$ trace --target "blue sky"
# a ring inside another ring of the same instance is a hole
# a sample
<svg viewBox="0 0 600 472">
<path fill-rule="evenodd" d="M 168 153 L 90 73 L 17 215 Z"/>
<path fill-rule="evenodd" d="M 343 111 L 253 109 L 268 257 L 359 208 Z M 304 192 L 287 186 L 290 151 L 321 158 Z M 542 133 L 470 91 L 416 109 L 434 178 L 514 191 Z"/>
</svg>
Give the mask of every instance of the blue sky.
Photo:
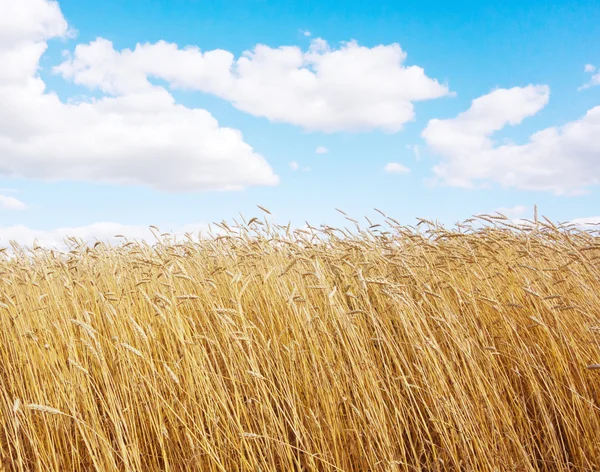
<svg viewBox="0 0 600 472">
<path fill-rule="evenodd" d="M 502 209 L 510 218 L 532 218 L 534 204 L 551 220 L 600 222 L 598 185 L 600 181 L 600 8 L 597 2 L 405 2 L 379 1 L 315 2 L 159 0 L 114 0 L 99 2 L 32 0 L 0 0 L 0 127 L 0 247 L 12 239 L 28 245 L 36 237 L 42 244 L 58 244 L 65 232 L 88 239 L 108 239 L 115 231 L 140 237 L 151 223 L 165 231 L 202 230 L 206 223 L 258 215 L 257 204 L 270 208 L 276 223 L 347 225 L 337 207 L 355 218 L 379 219 L 375 207 L 405 224 L 414 224 L 416 217 L 435 219 L 449 226 L 473 215 Z"/>
</svg>

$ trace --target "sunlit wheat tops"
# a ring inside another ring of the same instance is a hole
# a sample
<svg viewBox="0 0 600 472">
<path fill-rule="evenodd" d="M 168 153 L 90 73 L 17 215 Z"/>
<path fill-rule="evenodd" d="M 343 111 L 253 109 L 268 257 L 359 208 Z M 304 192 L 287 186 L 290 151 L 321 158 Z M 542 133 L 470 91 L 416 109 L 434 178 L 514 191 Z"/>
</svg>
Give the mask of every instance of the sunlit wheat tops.
<svg viewBox="0 0 600 472">
<path fill-rule="evenodd" d="M 100 242 L 89 248 L 72 238 L 69 253 L 14 246 L 0 255 L 0 465 L 8 471 L 488 471 L 600 471 L 600 240 L 596 233 L 559 226 L 536 214 L 534 221 L 518 226 L 500 215 L 483 215 L 448 230 L 427 219 L 407 228 L 378 210 L 383 220 L 361 223 L 342 212 L 352 229 L 276 226 L 269 220 L 270 210 L 259 207 L 267 215 L 216 225 L 220 235 L 205 240 L 178 242 L 154 228 L 156 244 L 127 241 L 115 248 Z"/>
</svg>

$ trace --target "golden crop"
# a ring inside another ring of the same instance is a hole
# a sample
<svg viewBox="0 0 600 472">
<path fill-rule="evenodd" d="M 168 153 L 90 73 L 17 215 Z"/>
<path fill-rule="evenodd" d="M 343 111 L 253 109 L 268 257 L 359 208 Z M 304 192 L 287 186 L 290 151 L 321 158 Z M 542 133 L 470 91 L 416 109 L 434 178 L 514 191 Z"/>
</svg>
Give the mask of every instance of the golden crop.
<svg viewBox="0 0 600 472">
<path fill-rule="evenodd" d="M 519 230 L 500 217 L 483 217 L 492 227 L 448 230 L 426 221 L 420 229 L 403 227 L 393 220 L 353 233 L 327 227 L 293 231 L 254 218 L 245 225 L 221 225 L 222 237 L 180 243 L 164 235 L 154 246 L 133 241 L 114 248 L 98 242 L 92 249 L 72 241 L 70 253 L 37 248 L 29 253 L 16 246 L 0 260 L 0 470 L 15 471 L 509 471 L 600 471 L 600 244 L 595 234 L 539 222 Z"/>
</svg>

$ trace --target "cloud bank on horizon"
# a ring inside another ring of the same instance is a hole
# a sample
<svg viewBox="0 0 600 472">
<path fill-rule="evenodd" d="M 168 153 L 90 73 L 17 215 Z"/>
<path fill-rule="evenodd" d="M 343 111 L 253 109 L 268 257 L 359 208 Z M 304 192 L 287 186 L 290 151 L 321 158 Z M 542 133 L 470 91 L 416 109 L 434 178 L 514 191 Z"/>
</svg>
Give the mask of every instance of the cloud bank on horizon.
<svg viewBox="0 0 600 472">
<path fill-rule="evenodd" d="M 163 192 L 239 191 L 251 187 L 276 187 L 282 183 L 268 159 L 250 145 L 239 130 L 221 125 L 210 111 L 178 103 L 173 96 L 178 89 L 216 96 L 247 115 L 297 127 L 302 131 L 327 134 L 373 132 L 398 133 L 415 120 L 415 102 L 451 99 L 455 95 L 448 84 L 427 75 L 423 67 L 407 64 L 408 53 L 397 43 L 364 47 L 353 39 L 335 46 L 305 30 L 299 31 L 309 42 L 309 47 L 257 45 L 237 57 L 225 49 L 208 50 L 164 41 L 138 43 L 134 48 L 117 49 L 109 38 L 99 37 L 88 43 L 75 45 L 51 71 L 66 83 L 84 87 L 97 98 L 70 98 L 65 101 L 49 89 L 40 74 L 40 62 L 51 40 L 75 38 L 74 25 L 68 24 L 56 0 L 0 0 L 0 176 L 43 181 L 83 181 L 148 187 Z M 439 161 L 431 169 L 430 183 L 459 188 L 483 188 L 496 184 L 504 188 L 552 193 L 556 195 L 582 195 L 600 183 L 600 106 L 591 107 L 581 118 L 534 132 L 524 144 L 495 142 L 494 134 L 516 126 L 545 108 L 551 97 L 548 85 L 523 84 L 509 88 L 498 88 L 472 100 L 471 106 L 453 118 L 431 118 L 420 134 L 425 145 L 408 145 L 419 161 L 422 148 Z M 2 240 L 11 237 L 23 240 L 38 236 L 48 242 L 57 241 L 56 233 L 31 230 L 23 226 L 1 227 Z M 69 228 L 79 234 L 105 234 L 118 228 L 115 222 Z M 27 210 L 28 203 L 0 193 L 0 210 Z M 401 162 L 388 162 L 383 171 L 412 179 L 413 172 Z M 600 85 L 600 75 L 590 62 L 583 69 L 590 77 L 579 91 Z M 287 162 L 292 171 L 312 169 L 293 160 Z M 326 154 L 332 149 L 320 144 L 313 153 Z M 121 225 L 137 235 L 140 227 Z"/>
<path fill-rule="evenodd" d="M 147 226 L 137 225 L 129 225 L 110 222 L 100 222 L 84 226 L 76 227 L 66 227 L 49 230 L 34 230 L 23 225 L 18 225 L 6 228 L 0 228 L 0 243 L 5 247 L 11 240 L 24 247 L 28 247 L 34 243 L 40 247 L 51 248 L 61 251 L 67 250 L 74 242 L 67 239 L 72 238 L 85 244 L 93 244 L 98 241 L 116 245 L 126 241 L 132 240 L 140 242 L 144 241 L 151 244 L 157 241 L 157 233 L 160 238 L 161 234 Z M 190 224 L 179 227 L 169 229 L 168 233 L 171 238 L 178 241 L 185 241 L 188 237 L 195 241 L 202 237 L 207 237 L 210 233 L 214 235 L 222 234 L 223 232 L 206 224 Z"/>
</svg>

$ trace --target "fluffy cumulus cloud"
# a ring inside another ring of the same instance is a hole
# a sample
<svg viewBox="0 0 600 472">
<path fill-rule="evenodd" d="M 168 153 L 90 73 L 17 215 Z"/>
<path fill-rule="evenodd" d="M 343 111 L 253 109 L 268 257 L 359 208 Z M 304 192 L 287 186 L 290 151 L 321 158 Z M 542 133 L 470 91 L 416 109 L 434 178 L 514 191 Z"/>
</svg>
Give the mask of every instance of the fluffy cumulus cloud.
<svg viewBox="0 0 600 472">
<path fill-rule="evenodd" d="M 388 173 L 400 174 L 409 173 L 410 169 L 399 163 L 398 163 L 392 162 L 394 163 L 389 163 L 384 167 L 384 171 Z"/>
<path fill-rule="evenodd" d="M 162 41 L 152 44 L 139 44 L 133 49 L 116 50 L 110 41 L 100 38 L 88 44 L 80 44 L 64 63 L 56 67 L 55 71 L 76 83 L 117 95 L 143 93 L 154 88 L 150 79 L 160 79 L 168 82 L 171 86 L 210 93 L 231 102 L 234 107 L 252 115 L 266 118 L 272 121 L 289 123 L 311 131 L 335 132 L 380 129 L 387 132 L 396 132 L 415 117 L 413 102 L 438 98 L 451 94 L 446 86 L 427 76 L 421 67 L 404 65 L 407 55 L 398 44 L 382 45 L 369 48 L 350 41 L 336 49 L 320 38 L 313 39 L 307 51 L 290 45 L 274 48 L 260 44 L 237 59 L 230 52 L 223 50 L 202 51 L 196 47 L 181 48 L 174 44 Z"/>
<path fill-rule="evenodd" d="M 328 148 L 327 148 L 323 146 L 318 146 L 315 152 L 318 154 L 324 154 L 328 152 Z"/>
<path fill-rule="evenodd" d="M 109 95 L 94 100 L 62 102 L 56 94 L 48 92 L 38 73 L 40 59 L 47 47 L 48 40 L 69 35 L 68 26 L 57 3 L 49 0 L 0 0 L 0 124 L 0 175 L 50 180 L 67 179 L 86 180 L 125 184 L 140 184 L 167 191 L 235 190 L 254 185 L 276 185 L 278 180 L 268 163 L 247 144 L 238 130 L 221 127 L 207 110 L 188 108 L 177 104 L 166 89 L 155 86 L 136 87 L 126 86 L 106 91 Z M 113 69 L 103 70 L 106 74 L 118 77 L 120 82 L 131 84 L 137 79 L 113 64 Z"/>
<path fill-rule="evenodd" d="M 546 191 L 553 191 L 556 195 L 586 193 L 586 187 L 600 183 L 600 139 L 600 106 L 592 108 L 581 118 L 558 127 L 550 127 L 534 133 L 525 144 L 498 144 L 492 140 L 492 134 L 508 125 L 517 125 L 527 117 L 534 115 L 547 104 L 549 97 L 548 86 L 530 86 L 507 89 L 499 89 L 474 100 L 468 110 L 451 119 L 442 120 L 436 119 L 430 120 L 422 135 L 431 151 L 441 157 L 441 162 L 433 168 L 435 176 L 433 180 L 450 186 L 475 187 L 475 181 L 494 182 L 506 188 Z"/>
<path fill-rule="evenodd" d="M 25 248 L 31 248 L 35 245 L 48 249 L 53 248 L 64 252 L 69 246 L 68 238 L 73 238 L 89 245 L 99 241 L 114 245 L 118 245 L 126 241 L 144 241 L 151 245 L 157 241 L 156 235 L 162 238 L 161 234 L 168 233 L 172 240 L 184 241 L 187 233 L 193 240 L 209 237 L 209 224 L 191 224 L 173 228 L 160 228 L 159 233 L 149 226 L 135 225 L 128 225 L 111 222 L 100 222 L 84 226 L 58 228 L 50 230 L 38 230 L 22 225 L 6 227 L 0 227 L 0 247 L 9 248 L 12 241 Z M 210 226 L 210 234 L 215 235 L 224 234 L 219 228 Z"/>
</svg>

